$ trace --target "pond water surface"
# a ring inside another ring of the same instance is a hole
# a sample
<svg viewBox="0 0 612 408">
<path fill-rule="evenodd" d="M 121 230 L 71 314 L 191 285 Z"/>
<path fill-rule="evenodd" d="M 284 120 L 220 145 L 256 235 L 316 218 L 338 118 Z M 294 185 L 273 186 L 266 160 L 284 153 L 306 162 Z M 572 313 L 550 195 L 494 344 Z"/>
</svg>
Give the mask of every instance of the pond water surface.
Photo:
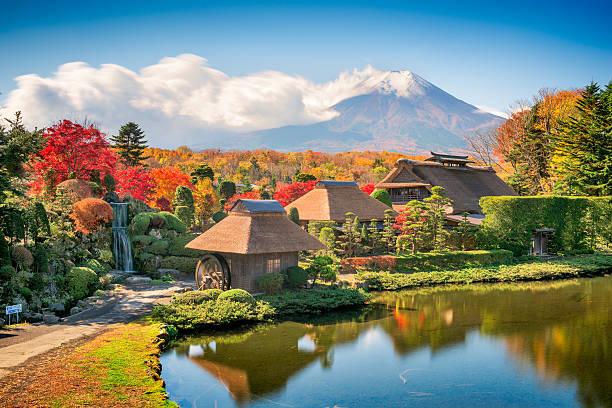
<svg viewBox="0 0 612 408">
<path fill-rule="evenodd" d="M 612 407 L 612 277 L 565 281 L 433 288 L 416 291 L 377 294 L 374 305 L 366 309 L 309 320 L 259 326 L 245 331 L 186 339 L 162 355 L 162 373 L 170 398 L 184 407 L 494 407 Z"/>
</svg>

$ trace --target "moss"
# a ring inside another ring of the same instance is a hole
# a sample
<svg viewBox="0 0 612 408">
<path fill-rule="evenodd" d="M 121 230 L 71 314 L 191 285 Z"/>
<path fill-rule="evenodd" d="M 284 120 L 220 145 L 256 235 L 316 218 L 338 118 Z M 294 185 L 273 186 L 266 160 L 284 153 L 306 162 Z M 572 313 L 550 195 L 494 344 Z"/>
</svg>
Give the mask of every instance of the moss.
<svg viewBox="0 0 612 408">
<path fill-rule="evenodd" d="M 152 243 L 155 239 L 155 238 L 149 235 L 137 235 L 133 237 L 132 238 L 132 245 L 141 247 L 145 247 Z"/>
<path fill-rule="evenodd" d="M 150 253 L 163 256 L 168 254 L 168 252 L 169 242 L 165 240 L 154 240 L 146 249 L 146 251 Z"/>
<path fill-rule="evenodd" d="M 85 267 L 72 267 L 66 276 L 67 287 L 70 294 L 75 300 L 83 299 L 95 291 L 98 285 L 99 281 L 98 277 L 92 269 Z"/>
<path fill-rule="evenodd" d="M 161 268 L 167 268 L 176 269 L 184 273 L 189 274 L 195 273 L 195 270 L 198 260 L 197 258 L 173 256 L 165 257 L 161 260 Z"/>
<path fill-rule="evenodd" d="M 185 248 L 185 245 L 191 241 L 197 236 L 193 235 L 179 235 L 174 239 L 170 245 L 169 250 L 169 254 L 173 256 L 177 256 L 192 257 L 197 258 L 201 255 L 201 251 L 195 250 L 196 249 Z"/>
</svg>

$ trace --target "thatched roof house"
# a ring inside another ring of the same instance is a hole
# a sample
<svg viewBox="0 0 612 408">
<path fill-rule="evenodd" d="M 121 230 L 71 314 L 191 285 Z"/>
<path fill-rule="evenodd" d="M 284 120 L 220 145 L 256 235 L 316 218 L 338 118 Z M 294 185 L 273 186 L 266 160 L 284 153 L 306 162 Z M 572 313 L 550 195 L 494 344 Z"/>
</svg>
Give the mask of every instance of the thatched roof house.
<svg viewBox="0 0 612 408">
<path fill-rule="evenodd" d="M 328 181 L 322 180 L 317 183 L 314 189 L 285 207 L 288 212 L 292 208 L 297 208 L 301 222 L 305 224 L 309 221 L 330 221 L 343 222 L 346 217 L 346 213 L 351 212 L 355 214 L 362 222 L 374 220 L 384 220 L 386 210 L 391 210 L 388 206 L 365 193 L 361 191 L 356 183 L 352 181 Z"/>
<path fill-rule="evenodd" d="M 229 216 L 187 244 L 186 248 L 197 249 L 213 253 L 203 256 L 196 269 L 196 280 L 199 287 L 240 288 L 253 292 L 257 291 L 257 279 L 266 273 L 280 272 L 298 264 L 298 252 L 302 250 L 318 250 L 326 248 L 321 242 L 304 231 L 287 217 L 286 212 L 277 200 L 253 200 L 239 199 L 229 211 Z"/>
<path fill-rule="evenodd" d="M 465 156 L 440 154 L 432 152 L 432 156 L 423 161 L 404 159 L 397 160 L 393 169 L 376 187 L 388 190 L 395 208 L 402 207 L 410 200 L 421 200 L 429 196 L 432 185 L 444 187 L 447 194 L 453 201 L 452 207 L 447 211 L 452 214 L 458 214 L 463 212 L 480 213 L 479 201 L 482 196 L 516 195 L 513 189 L 499 178 L 493 169 L 488 166 L 475 166 L 468 163 L 474 163 Z"/>
</svg>

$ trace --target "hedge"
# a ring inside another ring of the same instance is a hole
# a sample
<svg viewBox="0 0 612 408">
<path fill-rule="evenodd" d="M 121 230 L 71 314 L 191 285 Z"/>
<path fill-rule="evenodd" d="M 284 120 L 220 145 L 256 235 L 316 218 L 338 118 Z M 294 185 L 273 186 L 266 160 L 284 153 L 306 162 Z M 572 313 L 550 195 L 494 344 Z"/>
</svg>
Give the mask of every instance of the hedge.
<svg viewBox="0 0 612 408">
<path fill-rule="evenodd" d="M 393 256 L 389 255 L 365 257 L 349 258 L 342 259 L 340 262 L 343 272 L 348 273 L 353 273 L 359 270 L 407 272 L 412 272 L 417 270 L 426 269 L 458 268 L 470 266 L 480 266 L 505 263 L 511 262 L 513 257 L 512 252 L 507 250 L 477 250 L 473 251 L 453 251 L 421 253 L 398 256 Z"/>
<path fill-rule="evenodd" d="M 612 215 L 612 197 L 575 197 L 553 196 L 516 197 L 499 196 L 481 198 L 480 204 L 486 217 L 483 221 L 481 231 L 478 238 L 482 247 L 510 249 L 517 255 L 527 254 L 529 248 L 533 231 L 539 228 L 554 228 L 555 232 L 550 245 L 550 252 L 594 249 L 600 245 L 609 245 L 612 241 L 612 227 L 609 220 Z"/>
<path fill-rule="evenodd" d="M 584 276 L 600 275 L 612 271 L 612 255 L 592 255 L 590 256 L 576 257 L 546 262 L 537 261 L 514 265 L 501 265 L 489 267 L 469 268 L 458 270 L 443 271 L 421 272 L 410 274 L 382 272 L 359 272 L 355 278 L 364 282 L 369 290 L 397 290 L 423 286 L 431 286 L 443 284 L 466 284 L 478 282 L 507 282 L 541 280 L 549 280 L 567 278 L 575 278 Z"/>
</svg>

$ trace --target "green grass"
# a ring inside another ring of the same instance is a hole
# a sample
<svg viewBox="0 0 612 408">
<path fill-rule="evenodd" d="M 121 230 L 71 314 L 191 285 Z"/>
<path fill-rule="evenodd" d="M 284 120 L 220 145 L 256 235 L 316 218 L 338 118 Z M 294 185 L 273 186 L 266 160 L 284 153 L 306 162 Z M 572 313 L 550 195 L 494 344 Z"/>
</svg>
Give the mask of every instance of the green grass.
<svg viewBox="0 0 612 408">
<path fill-rule="evenodd" d="M 410 274 L 382 272 L 358 272 L 355 278 L 365 282 L 369 290 L 397 290 L 425 286 L 431 286 L 443 284 L 469 284 L 475 282 L 509 282 L 539 280 L 549 280 L 598 275 L 608 272 L 612 270 L 612 255 L 586 255 L 548 261 L 539 260 L 513 265 L 501 265 L 486 267 L 467 268 L 455 270 L 420 272 Z"/>
</svg>

